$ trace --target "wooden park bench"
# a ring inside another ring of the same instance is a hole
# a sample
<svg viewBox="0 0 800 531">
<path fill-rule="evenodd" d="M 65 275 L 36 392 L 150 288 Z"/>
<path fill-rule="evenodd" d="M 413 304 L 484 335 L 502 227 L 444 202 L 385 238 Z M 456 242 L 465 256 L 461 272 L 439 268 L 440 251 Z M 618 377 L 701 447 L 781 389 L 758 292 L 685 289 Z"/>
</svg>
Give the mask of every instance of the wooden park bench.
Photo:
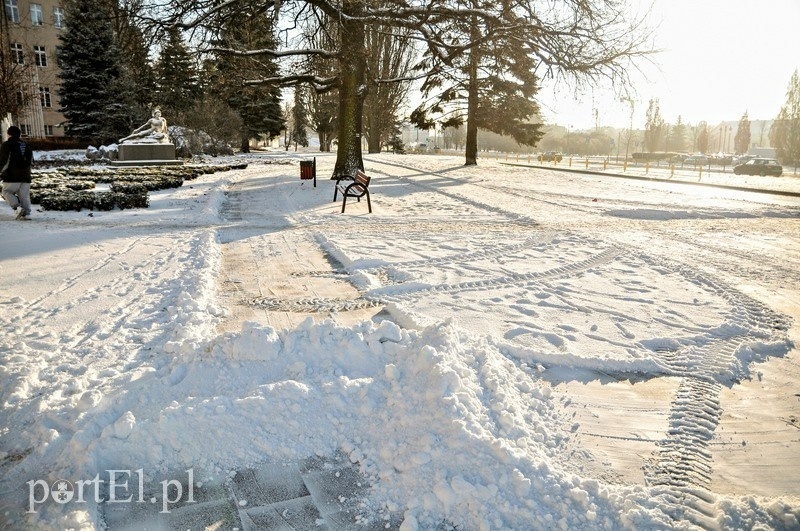
<svg viewBox="0 0 800 531">
<path fill-rule="evenodd" d="M 368 212 L 372 213 L 369 189 L 368 189 L 371 179 L 361 170 L 356 170 L 355 176 L 351 177 L 347 176 L 343 177 L 337 177 L 334 194 L 334 201 L 336 201 L 338 193 L 342 193 L 343 201 L 341 213 L 345 212 L 347 197 L 355 198 L 360 202 L 361 197 L 366 196 L 368 207 Z M 346 180 L 349 184 L 341 183 Z"/>
</svg>

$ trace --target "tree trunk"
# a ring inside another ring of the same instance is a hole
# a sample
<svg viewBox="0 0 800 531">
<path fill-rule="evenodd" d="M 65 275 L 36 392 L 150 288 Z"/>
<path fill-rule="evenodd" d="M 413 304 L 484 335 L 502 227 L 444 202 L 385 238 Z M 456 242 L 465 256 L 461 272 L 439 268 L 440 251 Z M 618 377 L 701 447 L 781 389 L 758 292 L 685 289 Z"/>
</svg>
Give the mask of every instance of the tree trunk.
<svg viewBox="0 0 800 531">
<path fill-rule="evenodd" d="M 476 117 L 479 97 L 477 76 L 479 55 L 476 47 L 469 50 L 469 69 L 467 115 L 465 159 L 465 165 L 477 165 L 477 155 L 478 151 L 477 140 L 477 136 L 478 130 Z M 480 36 L 477 21 L 474 17 L 470 32 L 472 41 L 475 42 Z"/>
<path fill-rule="evenodd" d="M 368 153 L 381 153 L 381 148 L 380 135 L 376 132 L 380 128 L 376 125 L 375 127 L 370 129 L 371 133 L 367 137 Z"/>
<path fill-rule="evenodd" d="M 241 143 L 241 152 L 244 153 L 250 153 L 249 142 L 249 138 L 243 137 Z"/>
<path fill-rule="evenodd" d="M 341 54 L 339 59 L 341 84 L 339 88 L 339 124 L 337 157 L 334 169 L 334 175 L 354 175 L 357 169 L 364 169 L 361 148 L 361 141 L 364 98 L 366 94 L 365 75 L 365 35 L 362 21 L 357 22 L 344 18 L 341 22 Z M 359 0 L 345 0 L 343 10 L 347 13 L 356 12 L 361 9 Z"/>
</svg>

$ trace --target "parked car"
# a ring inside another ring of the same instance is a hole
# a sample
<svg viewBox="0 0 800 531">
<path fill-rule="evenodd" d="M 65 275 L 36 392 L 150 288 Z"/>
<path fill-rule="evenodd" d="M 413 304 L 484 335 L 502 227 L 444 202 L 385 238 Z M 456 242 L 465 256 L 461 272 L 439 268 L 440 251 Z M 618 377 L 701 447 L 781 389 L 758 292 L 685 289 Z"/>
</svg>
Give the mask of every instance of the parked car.
<svg viewBox="0 0 800 531">
<path fill-rule="evenodd" d="M 538 160 L 541 162 L 546 162 L 553 161 L 560 162 L 563 157 L 560 152 L 552 151 L 548 151 L 538 156 Z"/>
<path fill-rule="evenodd" d="M 768 175 L 777 176 L 781 176 L 783 171 L 782 167 L 775 159 L 761 158 L 753 158 L 745 163 L 734 166 L 734 174 L 739 175 L 755 175 L 764 176 Z"/>
<path fill-rule="evenodd" d="M 723 166 L 728 166 L 732 165 L 733 161 L 733 156 L 724 154 L 718 154 L 710 157 L 710 163 Z"/>
<path fill-rule="evenodd" d="M 703 155 L 692 155 L 685 158 L 683 162 L 683 166 L 702 166 L 708 164 L 708 158 Z"/>
</svg>

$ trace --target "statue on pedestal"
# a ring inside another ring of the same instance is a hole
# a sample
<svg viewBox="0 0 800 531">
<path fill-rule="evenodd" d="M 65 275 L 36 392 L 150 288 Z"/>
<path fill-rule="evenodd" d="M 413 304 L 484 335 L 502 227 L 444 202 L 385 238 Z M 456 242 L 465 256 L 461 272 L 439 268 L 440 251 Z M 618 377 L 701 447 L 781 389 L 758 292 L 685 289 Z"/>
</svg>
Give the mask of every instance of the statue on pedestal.
<svg viewBox="0 0 800 531">
<path fill-rule="evenodd" d="M 120 139 L 119 143 L 153 143 L 170 144 L 166 119 L 162 117 L 160 108 L 153 109 L 152 117 L 144 124 L 138 128 L 130 135 L 124 138 Z"/>
</svg>

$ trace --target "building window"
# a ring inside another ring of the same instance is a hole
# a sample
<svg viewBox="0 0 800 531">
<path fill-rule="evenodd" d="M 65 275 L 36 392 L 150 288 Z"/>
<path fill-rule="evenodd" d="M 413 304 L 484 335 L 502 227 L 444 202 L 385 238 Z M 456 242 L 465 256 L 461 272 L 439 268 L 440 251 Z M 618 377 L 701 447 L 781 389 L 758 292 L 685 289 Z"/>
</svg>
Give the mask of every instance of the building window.
<svg viewBox="0 0 800 531">
<path fill-rule="evenodd" d="M 42 107 L 47 108 L 53 107 L 52 106 L 51 94 L 49 87 L 39 87 L 41 102 Z"/>
<path fill-rule="evenodd" d="M 17 104 L 21 106 L 24 105 L 25 100 L 24 95 L 22 91 L 18 91 L 17 90 L 16 95 Z"/>
<path fill-rule="evenodd" d="M 47 67 L 47 59 L 45 50 L 45 46 L 33 46 L 34 51 L 35 61 L 36 66 L 43 67 Z"/>
<path fill-rule="evenodd" d="M 54 7 L 53 16 L 53 23 L 56 28 L 64 28 L 64 9 L 61 7 Z"/>
<path fill-rule="evenodd" d="M 30 126 L 27 124 L 21 124 L 19 126 L 23 137 L 24 136 L 29 136 L 30 134 Z"/>
<path fill-rule="evenodd" d="M 15 23 L 19 23 L 20 21 L 18 2 L 18 0 L 5 0 L 5 5 L 6 15 L 9 22 Z"/>
<path fill-rule="evenodd" d="M 45 125 L 44 128 L 45 136 L 54 136 L 54 129 L 52 125 Z"/>
<path fill-rule="evenodd" d="M 43 15 L 42 8 L 41 4 L 32 3 L 30 4 L 31 26 L 39 26 L 43 25 Z"/>
<path fill-rule="evenodd" d="M 19 43 L 12 43 L 11 46 L 12 59 L 13 63 L 18 64 L 24 64 L 24 51 L 22 45 Z"/>
</svg>

